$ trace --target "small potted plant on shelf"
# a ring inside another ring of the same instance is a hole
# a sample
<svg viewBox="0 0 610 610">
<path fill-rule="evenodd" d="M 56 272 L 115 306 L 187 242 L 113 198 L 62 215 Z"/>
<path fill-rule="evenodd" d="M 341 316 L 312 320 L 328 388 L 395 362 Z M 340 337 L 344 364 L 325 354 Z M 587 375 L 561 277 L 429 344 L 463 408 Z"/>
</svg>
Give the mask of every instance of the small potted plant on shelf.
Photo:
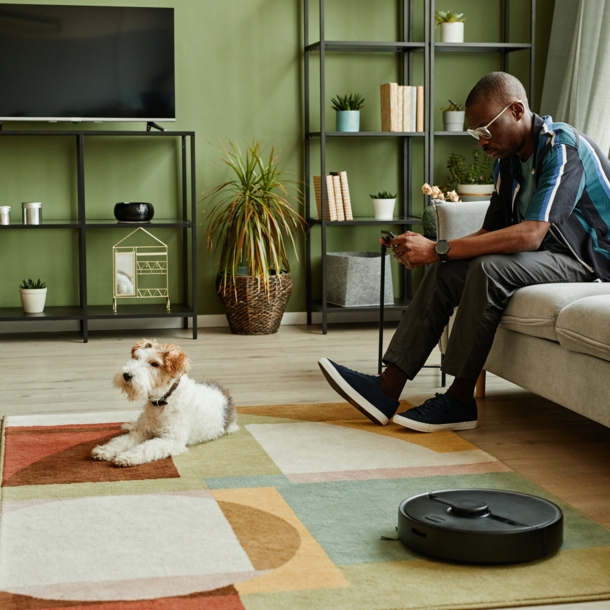
<svg viewBox="0 0 610 610">
<path fill-rule="evenodd" d="M 29 278 L 22 280 L 20 287 L 20 295 L 23 309 L 25 313 L 42 313 L 44 310 L 47 292 L 46 284 L 39 279 L 36 282 Z"/>
<path fill-rule="evenodd" d="M 450 99 L 449 100 L 449 106 L 445 108 L 441 108 L 443 115 L 443 123 L 445 131 L 456 132 L 460 132 L 464 130 L 465 110 L 463 104 L 457 103 Z"/>
<path fill-rule="evenodd" d="M 290 241 L 296 255 L 295 236 L 306 227 L 304 220 L 292 206 L 290 199 L 298 205 L 302 204 L 301 192 L 296 189 L 291 194 L 288 189 L 290 183 L 284 179 L 274 150 L 265 158 L 260 142 L 253 142 L 244 154 L 236 144 L 230 143 L 223 161 L 232 171 L 232 178 L 214 188 L 204 199 L 219 199 L 208 214 L 208 247 L 213 250 L 213 240 L 218 237 L 221 247 L 220 267 L 217 279 L 217 289 L 225 308 L 231 332 L 242 335 L 269 334 L 277 332 L 292 289 L 292 281 L 286 244 Z"/>
<path fill-rule="evenodd" d="M 461 155 L 454 153 L 450 155 L 447 165 L 449 171 L 449 175 L 447 180 L 448 184 L 456 185 L 458 194 L 462 200 L 468 201 L 489 199 L 494 189 L 492 160 L 479 149 L 474 149 L 472 154 L 473 160 L 470 164 L 466 164 L 466 159 Z"/>
<path fill-rule="evenodd" d="M 365 99 L 359 94 L 352 94 L 348 95 L 337 95 L 336 98 L 331 98 L 331 102 L 336 113 L 336 132 L 358 132 L 360 124 L 360 111 L 364 106 Z"/>
<path fill-rule="evenodd" d="M 370 196 L 373 201 L 375 219 L 380 220 L 392 220 L 397 196 L 397 193 L 393 194 L 385 190 L 375 194 L 371 194 Z"/>
<path fill-rule="evenodd" d="M 442 203 L 446 201 L 457 202 L 460 200 L 458 195 L 454 190 L 450 191 L 446 191 L 442 188 L 436 185 L 432 186 L 426 183 L 422 187 L 423 194 L 431 197 L 430 205 L 425 207 L 422 216 L 422 226 L 424 236 L 435 240 L 437 236 L 436 229 L 436 217 L 435 208 L 438 203 Z"/>
<path fill-rule="evenodd" d="M 441 42 L 450 43 L 464 43 L 464 26 L 465 18 L 463 17 L 463 13 L 457 13 L 437 10 L 435 14 L 436 27 L 441 26 Z"/>
</svg>

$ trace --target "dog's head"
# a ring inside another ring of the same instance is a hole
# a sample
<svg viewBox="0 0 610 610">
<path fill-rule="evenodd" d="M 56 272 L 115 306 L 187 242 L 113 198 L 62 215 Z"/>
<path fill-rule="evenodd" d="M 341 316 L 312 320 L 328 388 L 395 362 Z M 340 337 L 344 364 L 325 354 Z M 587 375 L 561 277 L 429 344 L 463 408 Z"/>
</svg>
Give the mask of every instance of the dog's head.
<svg viewBox="0 0 610 610">
<path fill-rule="evenodd" d="M 179 346 L 172 344 L 160 344 L 153 340 L 142 339 L 132 347 L 131 358 L 114 377 L 114 385 L 125 393 L 131 401 L 141 398 L 162 396 L 171 386 L 175 380 L 187 372 L 190 367 L 188 356 Z"/>
</svg>

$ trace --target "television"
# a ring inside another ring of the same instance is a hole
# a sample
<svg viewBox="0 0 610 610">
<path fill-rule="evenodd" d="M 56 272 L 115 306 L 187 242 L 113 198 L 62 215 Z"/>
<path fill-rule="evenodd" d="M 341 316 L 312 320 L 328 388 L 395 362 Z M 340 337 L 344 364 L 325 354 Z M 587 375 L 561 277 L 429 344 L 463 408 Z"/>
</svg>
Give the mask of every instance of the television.
<svg viewBox="0 0 610 610">
<path fill-rule="evenodd" d="M 151 122 L 175 120 L 174 15 L 174 8 L 0 4 L 0 121 L 92 121 L 142 121 Z"/>
</svg>

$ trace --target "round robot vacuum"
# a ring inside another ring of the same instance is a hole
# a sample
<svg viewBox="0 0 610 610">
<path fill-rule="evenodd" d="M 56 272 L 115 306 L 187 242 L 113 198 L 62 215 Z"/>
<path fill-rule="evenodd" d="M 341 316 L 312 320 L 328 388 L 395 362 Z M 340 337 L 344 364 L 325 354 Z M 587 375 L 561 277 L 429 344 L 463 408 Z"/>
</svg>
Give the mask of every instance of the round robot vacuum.
<svg viewBox="0 0 610 610">
<path fill-rule="evenodd" d="M 560 508 L 549 501 L 530 495 L 515 492 L 481 489 L 458 489 L 430 492 L 411 497 L 400 503 L 398 519 L 398 537 L 407 547 L 421 554 L 451 561 L 494 564 L 522 562 L 543 558 L 553 554 L 561 547 L 563 540 L 563 514 Z"/>
</svg>

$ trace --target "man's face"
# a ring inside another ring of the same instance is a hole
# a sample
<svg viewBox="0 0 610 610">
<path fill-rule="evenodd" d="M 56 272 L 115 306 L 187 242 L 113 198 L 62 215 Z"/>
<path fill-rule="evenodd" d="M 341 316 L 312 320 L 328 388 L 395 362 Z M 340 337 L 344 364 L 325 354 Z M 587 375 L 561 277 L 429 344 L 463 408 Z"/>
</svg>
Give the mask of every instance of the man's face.
<svg viewBox="0 0 610 610">
<path fill-rule="evenodd" d="M 488 128 L 491 138 L 486 138 L 481 136 L 478 141 L 484 152 L 490 156 L 502 159 L 514 154 L 521 148 L 522 139 L 520 118 L 523 116 L 521 104 L 515 102 L 500 115 Z M 487 126 L 505 107 L 499 102 L 490 100 L 476 103 L 466 108 L 465 115 L 471 129 Z"/>
</svg>

